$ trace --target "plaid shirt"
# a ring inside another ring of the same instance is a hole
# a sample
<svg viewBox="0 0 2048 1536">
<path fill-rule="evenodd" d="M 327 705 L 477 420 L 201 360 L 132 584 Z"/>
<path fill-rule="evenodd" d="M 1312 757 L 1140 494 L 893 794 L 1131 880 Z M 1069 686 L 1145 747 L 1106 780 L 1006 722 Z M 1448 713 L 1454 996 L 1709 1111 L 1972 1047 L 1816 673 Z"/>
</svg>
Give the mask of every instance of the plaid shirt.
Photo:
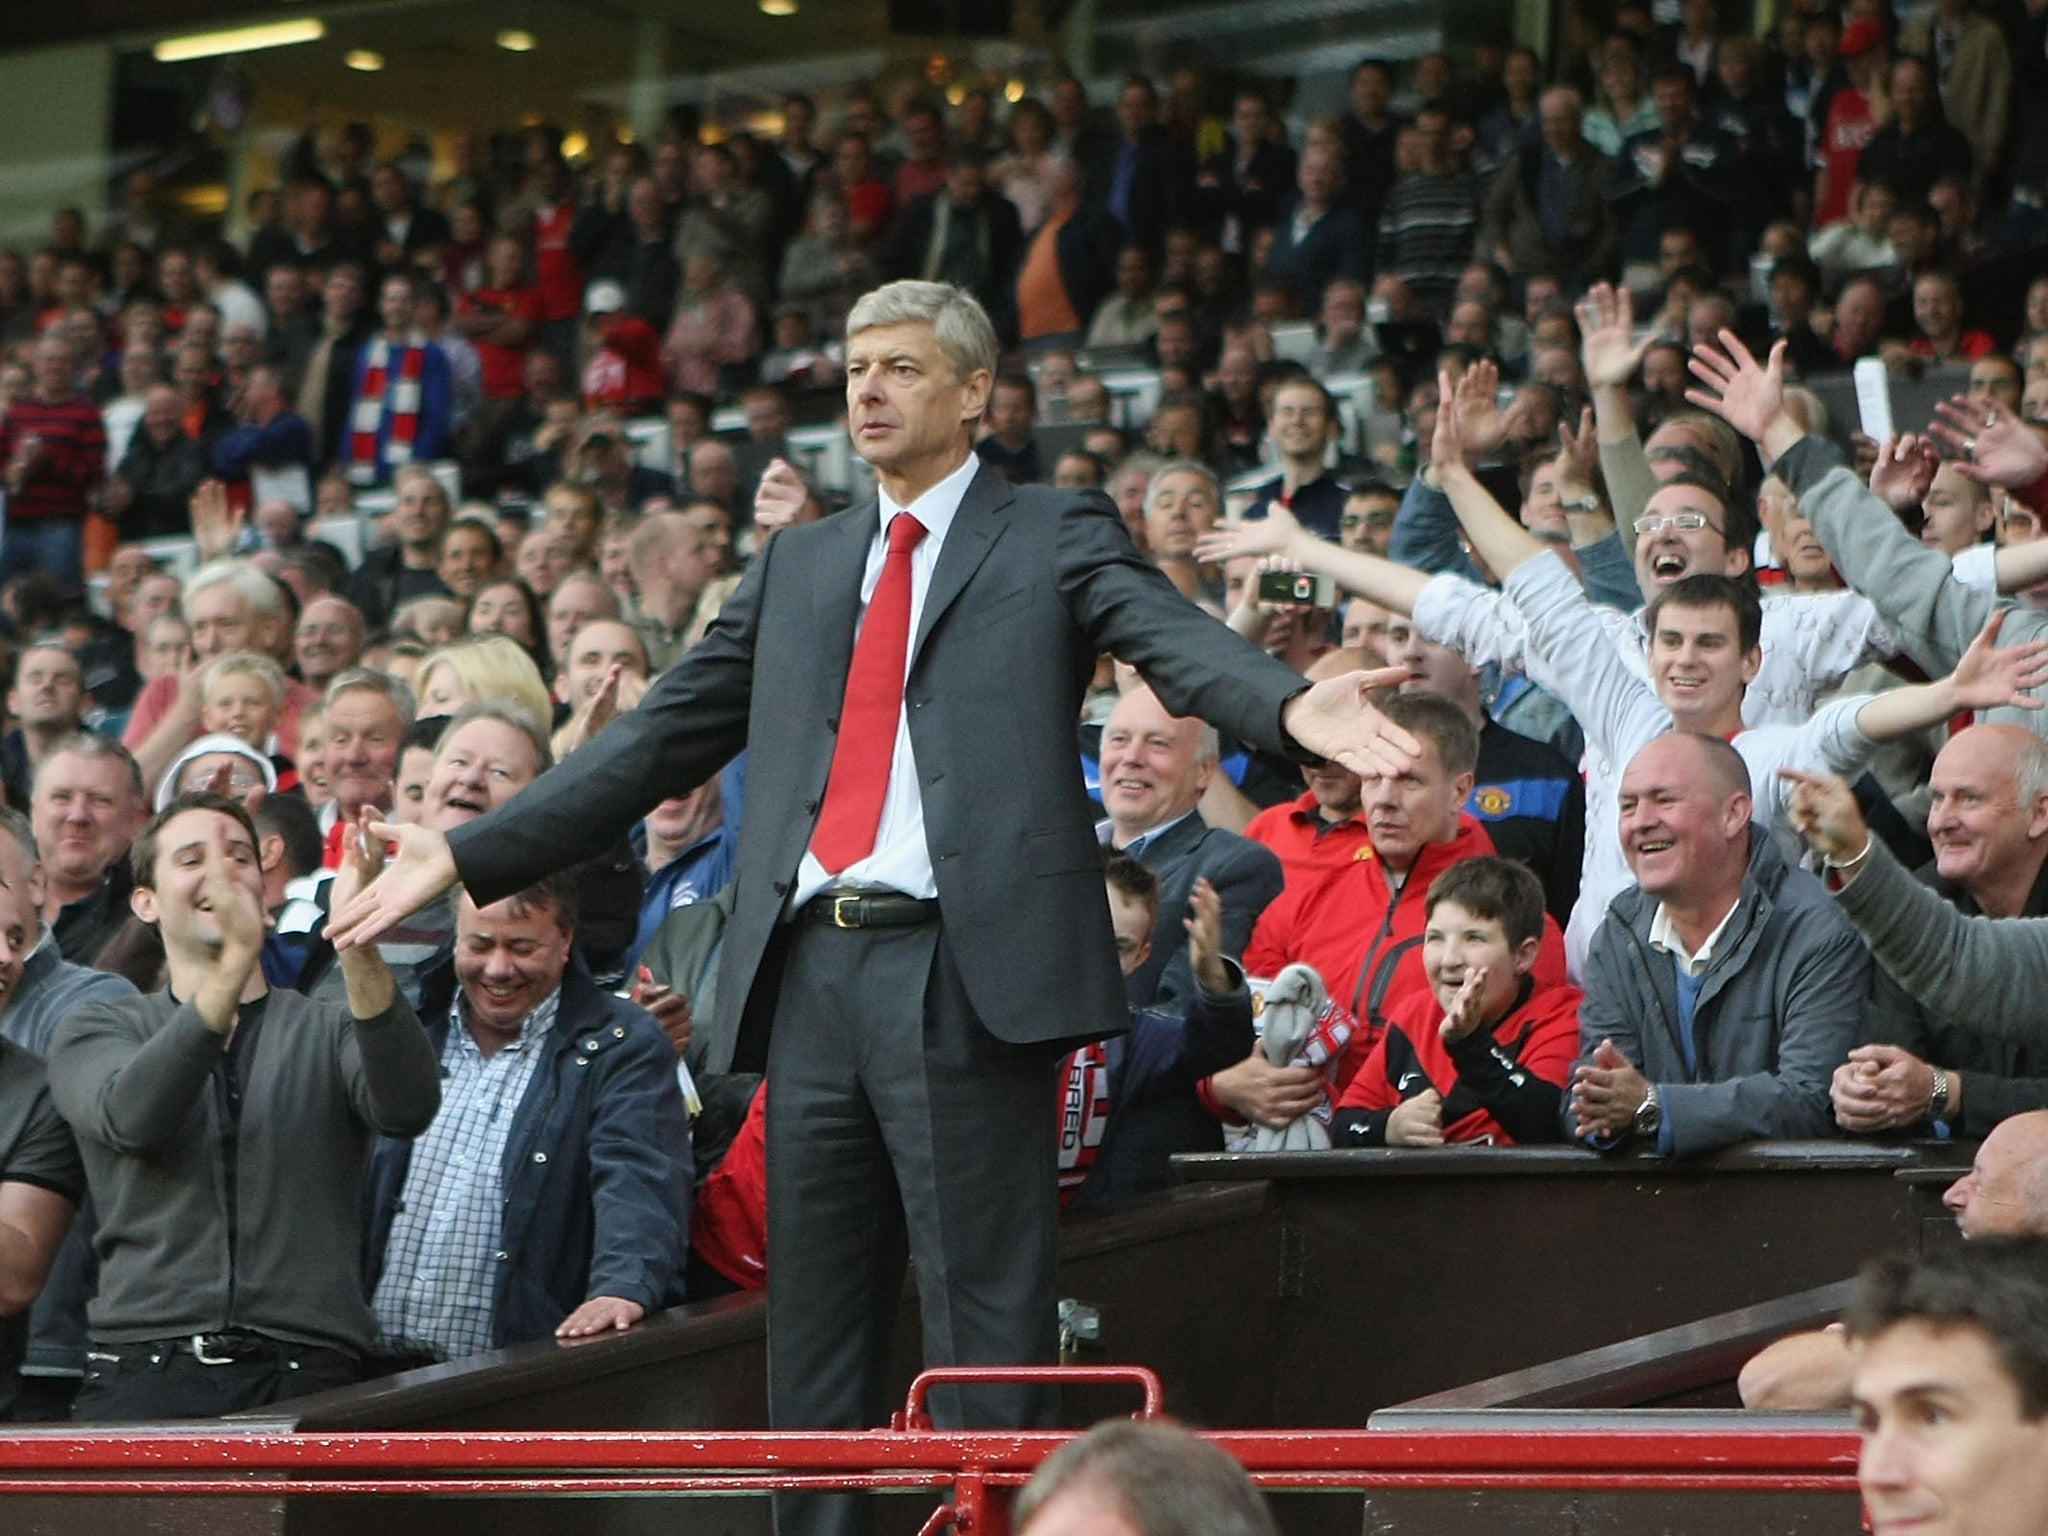
<svg viewBox="0 0 2048 1536">
<path fill-rule="evenodd" d="M 465 999 L 458 994 L 442 1056 L 442 1099 L 432 1126 L 414 1142 L 399 1205 L 388 1236 L 384 1264 L 371 1302 L 378 1320 L 380 1350 L 425 1352 L 441 1359 L 457 1359 L 491 1348 L 503 1201 L 502 1160 L 518 1107 L 543 1057 L 560 1002 L 559 987 L 528 1016 L 517 1039 L 486 1058 L 468 1030 Z"/>
</svg>

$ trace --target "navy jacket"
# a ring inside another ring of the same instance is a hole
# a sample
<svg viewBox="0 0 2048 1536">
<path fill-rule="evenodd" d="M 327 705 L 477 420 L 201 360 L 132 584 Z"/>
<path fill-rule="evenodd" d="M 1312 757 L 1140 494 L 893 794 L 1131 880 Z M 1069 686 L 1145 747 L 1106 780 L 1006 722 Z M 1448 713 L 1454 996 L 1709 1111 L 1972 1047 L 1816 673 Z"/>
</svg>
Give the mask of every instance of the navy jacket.
<svg viewBox="0 0 2048 1536">
<path fill-rule="evenodd" d="M 651 1312 L 679 1301 L 693 1179 L 688 1120 L 669 1039 L 644 1009 L 598 990 L 585 971 L 573 966 L 565 975 L 553 1036 L 518 1108 L 503 1156 L 502 1253 L 493 1320 L 494 1346 L 549 1337 L 564 1318 L 590 1296 L 609 1295 L 637 1302 Z M 364 1267 L 366 1295 L 374 1292 L 410 1162 L 412 1142 L 380 1137 L 372 1148 L 364 1189 Z M 454 988 L 453 967 L 441 967 L 424 979 L 421 1014 L 438 1059 L 450 1026 Z"/>
<path fill-rule="evenodd" d="M 1174 1182 L 1169 1159 L 1173 1153 L 1222 1150 L 1221 1125 L 1196 1097 L 1197 1082 L 1242 1060 L 1251 1052 L 1253 1037 L 1251 1000 L 1238 966 L 1226 961 L 1234 985 L 1230 993 L 1214 996 L 1193 987 L 1182 1018 L 1164 1010 L 1133 1009 L 1129 1033 L 1104 1042 L 1109 1074 L 1109 1112 L 1098 1156 L 1070 1204 L 1072 1213 L 1101 1212 L 1141 1194 L 1169 1187 Z"/>
</svg>

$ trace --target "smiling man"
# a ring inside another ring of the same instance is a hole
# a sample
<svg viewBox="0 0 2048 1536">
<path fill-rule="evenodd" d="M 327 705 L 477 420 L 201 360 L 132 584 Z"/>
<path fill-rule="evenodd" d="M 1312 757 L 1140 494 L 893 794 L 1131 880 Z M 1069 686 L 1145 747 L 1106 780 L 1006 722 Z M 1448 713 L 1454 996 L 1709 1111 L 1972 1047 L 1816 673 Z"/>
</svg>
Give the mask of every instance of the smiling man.
<svg viewBox="0 0 2048 1536">
<path fill-rule="evenodd" d="M 1942 1250 L 1921 1259 L 1885 1259 L 1859 1277 L 1845 1320 L 1860 1348 L 1852 1385 L 1852 1408 L 1863 1440 L 1857 1475 L 1874 1536 L 2031 1536 L 2048 1526 L 2048 1273 L 2048 1241 L 2024 1237 Z"/>
<path fill-rule="evenodd" d="M 2048 1057 L 2037 1047 L 1989 1036 L 1978 1028 L 1978 1000 L 1960 993 L 1947 1008 L 1931 1009 L 1916 1001 L 1880 967 L 1873 990 L 1868 1039 L 1836 1073 L 1832 1089 L 1836 1120 L 1849 1132 L 1872 1133 L 1926 1126 L 1937 1134 L 1984 1135 L 2011 1115 L 2048 1107 Z M 1961 913 L 1999 918 L 2048 917 L 2048 743 L 2021 726 L 1982 723 L 1959 733 L 1946 744 L 1933 764 L 1927 833 L 1935 851 L 1934 865 L 1919 876 Z"/>
<path fill-rule="evenodd" d="M 1689 1155 L 1749 1139 L 1821 1137 L 1830 1132 L 1828 1078 L 1861 1035 L 1871 964 L 1862 944 L 1817 879 L 1790 865 L 1752 819 L 1750 770 L 1736 749 L 1718 736 L 1672 730 L 1636 751 L 1623 774 L 1619 800 L 1621 840 L 1637 886 L 1616 896 L 1595 936 L 1585 970 L 1579 1058 L 1563 1111 L 1566 1133 L 1604 1150 L 1635 1140 L 1666 1154 Z"/>
<path fill-rule="evenodd" d="M 1121 697 L 1104 725 L 1100 753 L 1102 802 L 1108 817 L 1100 831 L 1106 845 L 1132 855 L 1152 871 L 1161 886 L 1149 959 L 1126 973 L 1127 994 L 1133 1008 L 1170 1007 L 1193 997 L 1195 985 L 1180 927 L 1197 878 L 1206 878 L 1222 900 L 1224 951 L 1241 954 L 1260 914 L 1281 890 L 1284 878 L 1278 858 L 1252 839 L 1206 824 L 1196 807 L 1218 767 L 1219 745 L 1215 731 L 1199 720 L 1170 716 L 1150 689 L 1139 687 Z"/>
<path fill-rule="evenodd" d="M 439 1098 L 438 1066 L 416 1019 L 372 949 L 348 953 L 346 1009 L 270 989 L 259 966 L 264 931 L 263 884 L 255 832 L 240 802 L 204 792 L 179 797 L 137 837 L 135 915 L 162 931 L 169 986 L 147 997 L 79 1006 L 58 1026 L 49 1052 L 51 1095 L 78 1139 L 99 1224 L 100 1285 L 89 1312 L 93 1340 L 77 1411 L 81 1418 L 209 1417 L 355 1381 L 376 1326 L 357 1275 L 359 1186 L 371 1134 L 415 1135 L 432 1121 Z M 360 840 L 336 881 L 345 899 L 364 879 L 368 856 Z"/>
<path fill-rule="evenodd" d="M 623 1329 L 680 1297 L 679 1285 L 692 1179 L 688 1122 L 668 1037 L 644 1008 L 602 992 L 571 959 L 577 915 L 574 876 L 558 876 L 481 910 L 465 895 L 456 902 L 453 988 L 444 973 L 423 1006 L 426 1030 L 442 1064 L 444 1105 L 417 1139 L 380 1138 L 373 1149 L 367 1185 L 366 1283 L 378 1320 L 380 1352 L 407 1364 L 462 1358 L 482 1350 L 549 1336 L 576 1338 Z"/>
<path fill-rule="evenodd" d="M 1288 509 L 1303 526 L 1324 539 L 1337 539 L 1349 490 L 1325 467 L 1325 455 L 1337 415 L 1328 392 L 1319 382 L 1305 375 L 1285 380 L 1274 390 L 1268 431 L 1281 459 L 1282 475 L 1258 487 L 1246 516 L 1252 519 L 1263 517 L 1268 507 L 1276 503 Z"/>
<path fill-rule="evenodd" d="M 1233 738 L 1405 771 L 1416 744 L 1368 704 L 1369 673 L 1308 685 L 1189 603 L 1137 553 L 1115 509 L 1099 495 L 1008 485 L 972 456 L 998 351 L 989 319 L 965 293 L 908 281 L 865 295 L 848 317 L 847 406 L 855 450 L 878 471 L 878 502 L 777 533 L 700 641 L 625 715 L 509 806 L 444 838 L 424 828 L 395 829 L 402 850 L 377 887 L 336 915 L 337 942 L 362 942 L 458 879 L 486 905 L 526 887 L 576 850 L 603 846 L 670 794 L 706 779 L 745 745 L 751 768 L 734 909 L 724 931 L 718 996 L 739 1023 L 735 1065 L 773 1077 L 776 1110 L 767 1127 L 771 1420 L 780 1428 L 872 1425 L 885 1413 L 888 1317 L 911 1250 L 918 1258 L 929 1363 L 1050 1361 L 1057 1350 L 1055 1048 L 1121 1029 L 1128 1016 L 1088 804 L 1073 762 L 1075 724 L 1096 658 L 1106 651 L 1132 662 L 1172 712 L 1208 716 Z M 994 1387 L 936 1392 L 933 1411 L 942 1425 L 1043 1423 L 1052 1404 L 1032 1389 Z M 783 1534 L 864 1531 L 866 1502 L 845 1496 L 787 1494 L 776 1499 Z M 789 520 L 809 493 L 781 462 L 764 473 L 755 517 Z"/>
</svg>

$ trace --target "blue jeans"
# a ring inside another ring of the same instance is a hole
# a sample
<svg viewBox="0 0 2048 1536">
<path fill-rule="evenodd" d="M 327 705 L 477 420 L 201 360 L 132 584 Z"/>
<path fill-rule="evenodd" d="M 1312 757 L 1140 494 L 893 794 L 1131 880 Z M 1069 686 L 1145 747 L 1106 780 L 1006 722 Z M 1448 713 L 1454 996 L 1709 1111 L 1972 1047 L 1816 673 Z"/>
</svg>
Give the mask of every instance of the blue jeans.
<svg viewBox="0 0 2048 1536">
<path fill-rule="evenodd" d="M 75 592 L 82 585 L 83 519 L 64 517 L 42 517 L 31 519 L 10 519 L 0 535 L 0 582 L 28 572 L 41 571 Z"/>
</svg>

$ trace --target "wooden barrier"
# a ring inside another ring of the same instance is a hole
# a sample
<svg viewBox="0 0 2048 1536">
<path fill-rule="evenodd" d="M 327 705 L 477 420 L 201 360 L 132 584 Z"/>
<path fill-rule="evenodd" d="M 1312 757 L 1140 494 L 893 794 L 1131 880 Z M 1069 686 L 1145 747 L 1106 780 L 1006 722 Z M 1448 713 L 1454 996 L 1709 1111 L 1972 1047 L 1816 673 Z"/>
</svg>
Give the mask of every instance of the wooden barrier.
<svg viewBox="0 0 2048 1536">
<path fill-rule="evenodd" d="M 1883 1145 L 1845 1142 L 1755 1143 L 1694 1160 L 1596 1155 L 1574 1148 L 1491 1148 L 1200 1155 L 1175 1159 L 1184 1180 L 1267 1182 L 1277 1229 L 1272 1251 L 1230 1260 L 1240 1277 L 1231 1321 L 1269 1361 L 1261 1376 L 1243 1380 L 1234 1424 L 1352 1424 L 1389 1405 L 1842 1279 L 1876 1253 L 1918 1247 L 1923 1223 L 1940 1218 L 1939 1191 L 1968 1164 L 1973 1147 L 1954 1143 Z M 1176 1371 L 1163 1367 L 1172 1401 Z"/>
<path fill-rule="evenodd" d="M 1164 1379 L 1168 1411 L 1208 1427 L 1358 1426 L 1377 1410 L 1838 1280 L 1869 1255 L 1951 1229 L 1937 1199 L 1973 1148 L 1816 1143 L 1743 1147 L 1692 1163 L 1595 1155 L 1563 1148 L 1318 1153 L 1181 1158 L 1182 1189 L 1117 1215 L 1071 1226 L 1063 1235 L 1061 1294 L 1091 1308 L 1100 1336 L 1087 1357 L 1149 1365 Z M 758 1295 L 677 1308 L 623 1335 L 570 1346 L 545 1341 L 297 1401 L 215 1425 L 247 1433 L 435 1429 L 761 1428 L 765 1315 Z M 265 1499 L 153 1500 L 139 1489 L 136 1499 L 10 1497 L 9 1533 L 84 1536 L 143 1530 L 342 1536 L 370 1518 L 356 1502 L 291 1494 Z M 578 1501 L 576 1528 L 603 1536 L 756 1536 L 767 1528 L 760 1500 L 608 1497 Z M 1290 1499 L 1289 1532 L 1335 1536 L 1369 1526 L 1399 1533 L 1448 1529 L 1419 1490 Z M 1707 1531 L 1797 1529 L 1821 1491 L 1717 1493 Z M 1645 1522 L 1671 1531 L 1678 1497 L 1638 1489 L 1624 1496 L 1573 1495 L 1589 1530 Z M 380 1536 L 448 1536 L 450 1504 L 425 1498 L 379 1498 L 374 1518 Z M 514 1496 L 489 1505 L 493 1536 L 539 1536 L 562 1529 L 560 1505 Z M 1495 1532 L 1565 1528 L 1503 1490 Z M 1128 1410 L 1122 1395 L 1087 1387 L 1068 1392 L 1070 1422 Z M 918 1356 L 914 1296 L 907 1289 L 895 1349 L 904 1385 Z M 882 1528 L 913 1530 L 924 1511 L 900 1499 Z"/>
</svg>

